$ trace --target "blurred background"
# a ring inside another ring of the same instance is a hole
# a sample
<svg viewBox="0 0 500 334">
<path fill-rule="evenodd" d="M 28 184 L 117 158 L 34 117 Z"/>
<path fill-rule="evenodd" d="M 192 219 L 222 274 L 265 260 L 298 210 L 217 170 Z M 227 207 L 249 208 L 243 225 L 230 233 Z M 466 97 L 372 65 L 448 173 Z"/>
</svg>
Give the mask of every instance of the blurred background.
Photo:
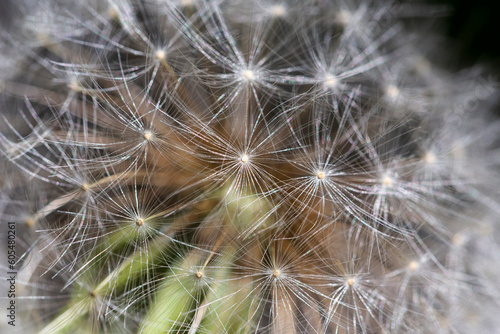
<svg viewBox="0 0 500 334">
<path fill-rule="evenodd" d="M 500 17 L 495 17 L 499 14 L 495 9 L 496 0 L 411 0 L 402 2 L 418 4 L 427 3 L 440 5 L 445 5 L 447 8 L 445 16 L 439 19 L 439 26 L 444 27 L 448 36 L 452 39 L 451 46 L 455 53 L 455 65 L 461 68 L 470 66 L 478 62 L 500 69 Z M 22 3 L 22 0 L 0 0 L 0 25 L 3 29 L 16 19 L 17 14 L 12 5 L 14 3 Z M 64 0 L 67 1 L 79 1 L 77 0 Z"/>
<path fill-rule="evenodd" d="M 432 2 L 448 5 L 450 10 L 449 15 L 444 17 L 444 22 L 448 36 L 452 38 L 459 52 L 459 56 L 458 63 L 460 67 L 466 67 L 478 62 L 485 63 L 495 66 L 498 70 L 500 67 L 500 17 L 497 17 L 499 11 L 495 9 L 496 0 L 436 0 Z"/>
</svg>

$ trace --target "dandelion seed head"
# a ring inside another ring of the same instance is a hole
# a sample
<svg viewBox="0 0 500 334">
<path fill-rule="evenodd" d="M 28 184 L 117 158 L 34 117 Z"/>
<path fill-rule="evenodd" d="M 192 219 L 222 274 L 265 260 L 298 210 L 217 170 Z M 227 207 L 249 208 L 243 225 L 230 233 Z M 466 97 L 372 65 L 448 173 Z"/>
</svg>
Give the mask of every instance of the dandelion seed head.
<svg viewBox="0 0 500 334">
<path fill-rule="evenodd" d="M 323 85 L 325 89 L 331 89 L 336 88 L 338 84 L 338 81 L 337 77 L 331 74 L 327 74 L 324 78 L 323 81 Z"/>
<path fill-rule="evenodd" d="M 278 4 L 271 6 L 269 9 L 270 14 L 275 17 L 281 17 L 285 16 L 287 11 L 286 7 L 282 4 Z"/>
<path fill-rule="evenodd" d="M 424 162 L 427 164 L 432 164 L 436 163 L 437 159 L 436 155 L 432 152 L 427 152 L 424 156 Z"/>
<path fill-rule="evenodd" d="M 394 85 L 389 85 L 386 89 L 386 94 L 388 98 L 392 101 L 398 100 L 397 99 L 400 94 L 400 91 L 398 87 Z"/>
<path fill-rule="evenodd" d="M 35 226 L 36 222 L 34 218 L 32 217 L 28 217 L 25 221 L 25 223 L 28 227 L 33 228 Z"/>
<path fill-rule="evenodd" d="M 154 134 L 151 130 L 146 130 L 145 132 L 144 130 L 143 136 L 144 140 L 149 141 L 153 140 Z"/>
<path fill-rule="evenodd" d="M 273 269 L 272 276 L 276 279 L 278 279 L 281 275 L 281 271 L 279 269 L 275 269 L 274 271 Z"/>
<path fill-rule="evenodd" d="M 111 5 L 109 6 L 108 7 L 106 13 L 109 19 L 118 21 L 117 20 L 119 19 L 119 12 L 115 6 Z"/>
<path fill-rule="evenodd" d="M 348 278 L 346 282 L 348 286 L 352 287 L 357 283 L 356 279 L 351 277 L 352 278 Z"/>
<path fill-rule="evenodd" d="M 339 11 L 336 17 L 337 22 L 343 26 L 346 26 L 351 22 L 352 18 L 352 14 L 346 10 L 343 10 Z"/>
<path fill-rule="evenodd" d="M 386 187 L 391 187 L 393 185 L 394 181 L 393 177 L 392 177 L 388 175 L 384 175 L 381 180 L 382 185 Z"/>
<path fill-rule="evenodd" d="M 452 73 L 417 54 L 428 46 L 411 44 L 418 32 L 403 22 L 415 7 L 411 6 L 399 15 L 390 4 L 376 1 L 310 1 L 310 7 L 299 1 L 87 0 L 75 3 L 53 0 L 29 0 L 21 34 L 8 32 L 0 38 L 1 72 L 0 123 L 0 164 L 5 167 L 0 178 L 0 214 L 5 221 L 26 222 L 18 232 L 27 251 L 22 257 L 23 272 L 20 302 L 28 302 L 27 319 L 36 312 L 43 327 L 24 332 L 52 333 L 88 324 L 101 333 L 144 332 L 291 332 L 439 332 L 440 321 L 455 309 L 471 309 L 473 297 L 498 301 L 491 258 L 498 247 L 495 237 L 499 192 L 494 182 L 500 162 L 497 150 L 482 150 L 498 144 L 498 125 L 476 136 L 467 124 L 484 117 L 488 110 L 471 113 L 456 107 L 468 94 L 485 101 L 495 83 L 473 82 L 477 72 Z M 450 328 L 460 328 L 461 323 L 452 318 Z M 490 232 L 478 230 L 491 222 Z M 465 328 L 467 332 L 492 332 Z"/>
<path fill-rule="evenodd" d="M 194 5 L 194 0 L 181 0 L 181 2 L 180 0 L 181 6 L 188 7 L 190 7 Z"/>
<path fill-rule="evenodd" d="M 464 233 L 460 232 L 453 234 L 452 241 L 453 245 L 457 247 L 460 247 L 464 245 L 466 241 L 466 237 L 465 237 Z"/>
<path fill-rule="evenodd" d="M 241 76 L 244 80 L 248 81 L 252 81 L 255 80 L 256 76 L 254 72 L 255 71 L 253 71 L 249 69 L 246 69 L 241 72 Z"/>
<path fill-rule="evenodd" d="M 90 191 L 90 187 L 92 187 L 87 183 L 82 183 L 80 187 L 80 189 L 84 192 L 88 192 Z"/>
<path fill-rule="evenodd" d="M 417 261 L 413 260 L 408 264 L 408 269 L 413 272 L 417 271 L 419 269 L 420 265 Z"/>
<path fill-rule="evenodd" d="M 242 156 L 241 154 L 240 160 L 242 163 L 246 163 L 249 162 L 249 156 L 247 154 L 243 154 Z"/>
<path fill-rule="evenodd" d="M 135 224 L 139 227 L 143 226 L 145 222 L 143 218 L 137 218 L 135 223 L 137 223 Z"/>
<path fill-rule="evenodd" d="M 71 79 L 68 85 L 69 89 L 73 91 L 74 92 L 80 92 L 82 91 L 82 87 L 78 81 L 77 79 Z"/>
<path fill-rule="evenodd" d="M 155 58 L 159 61 L 165 61 L 167 57 L 167 54 L 165 50 L 161 49 L 160 49 L 155 52 Z"/>
</svg>

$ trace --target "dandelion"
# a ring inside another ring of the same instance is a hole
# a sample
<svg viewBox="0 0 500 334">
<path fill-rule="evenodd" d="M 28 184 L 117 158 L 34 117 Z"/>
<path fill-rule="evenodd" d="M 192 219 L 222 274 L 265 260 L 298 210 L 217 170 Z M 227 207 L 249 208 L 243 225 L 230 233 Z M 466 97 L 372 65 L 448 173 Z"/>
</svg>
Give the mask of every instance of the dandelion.
<svg viewBox="0 0 500 334">
<path fill-rule="evenodd" d="M 434 64 L 426 50 L 438 49 L 404 21 L 416 7 L 390 1 L 163 0 L 87 0 L 72 5 L 56 0 L 28 1 L 17 5 L 24 14 L 0 40 L 0 214 L 4 222 L 17 222 L 18 274 L 16 296 L 19 325 L 25 333 L 414 333 L 493 333 L 499 328 L 500 288 L 498 219 L 500 212 L 498 137 L 499 124 L 493 113 L 498 93 L 478 68 L 460 72 Z"/>
</svg>

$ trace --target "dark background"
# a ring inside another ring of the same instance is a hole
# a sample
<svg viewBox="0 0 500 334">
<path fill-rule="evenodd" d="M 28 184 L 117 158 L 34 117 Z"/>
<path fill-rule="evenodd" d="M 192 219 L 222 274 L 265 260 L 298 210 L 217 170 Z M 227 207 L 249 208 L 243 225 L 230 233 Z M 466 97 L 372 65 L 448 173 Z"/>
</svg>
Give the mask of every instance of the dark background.
<svg viewBox="0 0 500 334">
<path fill-rule="evenodd" d="M 500 15 L 499 17 L 500 3 L 498 0 L 438 0 L 433 2 L 449 6 L 450 11 L 448 16 L 445 16 L 444 21 L 448 36 L 452 38 L 458 50 L 458 64 L 462 67 L 470 66 L 477 62 L 484 63 L 500 68 Z"/>
</svg>

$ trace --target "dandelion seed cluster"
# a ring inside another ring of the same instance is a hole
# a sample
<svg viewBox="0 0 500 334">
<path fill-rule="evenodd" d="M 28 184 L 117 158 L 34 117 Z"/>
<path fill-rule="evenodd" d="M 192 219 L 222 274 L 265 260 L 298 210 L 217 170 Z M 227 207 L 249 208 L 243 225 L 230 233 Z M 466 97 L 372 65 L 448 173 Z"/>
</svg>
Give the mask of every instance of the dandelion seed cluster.
<svg viewBox="0 0 500 334">
<path fill-rule="evenodd" d="M 19 4 L 25 15 L 10 32 L 0 38 L 0 150 L 2 162 L 0 212 L 3 222 L 16 221 L 19 230 L 18 248 L 24 248 L 18 282 L 19 317 L 25 333 L 337 333 L 495 333 L 500 330 L 500 239 L 498 218 L 500 213 L 498 123 L 490 114 L 498 96 L 495 85 L 478 67 L 455 73 L 435 64 L 436 52 L 427 33 L 421 36 L 408 21 L 417 5 L 389 1 L 301 0 L 87 0 L 83 1 L 29 0 Z M 418 17 L 422 29 L 431 20 Z"/>
</svg>

